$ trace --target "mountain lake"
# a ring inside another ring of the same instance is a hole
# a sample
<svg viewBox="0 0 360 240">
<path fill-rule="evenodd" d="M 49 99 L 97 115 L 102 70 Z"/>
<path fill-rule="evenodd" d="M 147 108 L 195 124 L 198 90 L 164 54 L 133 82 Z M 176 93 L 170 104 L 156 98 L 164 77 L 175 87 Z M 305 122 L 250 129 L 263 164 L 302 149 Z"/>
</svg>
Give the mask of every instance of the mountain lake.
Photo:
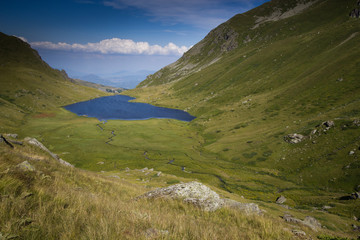
<svg viewBox="0 0 360 240">
<path fill-rule="evenodd" d="M 196 118 L 195 117 L 186 112 L 181 110 L 161 107 L 157 107 L 150 104 L 133 102 L 128 102 L 131 100 L 136 99 L 125 95 L 116 95 L 110 96 L 102 97 L 82 102 L 75 103 L 70 105 L 64 106 L 65 109 L 70 111 L 80 116 L 95 117 L 101 121 L 108 120 L 144 120 L 154 118 L 158 118 L 175 119 L 183 121 L 190 121 Z"/>
</svg>

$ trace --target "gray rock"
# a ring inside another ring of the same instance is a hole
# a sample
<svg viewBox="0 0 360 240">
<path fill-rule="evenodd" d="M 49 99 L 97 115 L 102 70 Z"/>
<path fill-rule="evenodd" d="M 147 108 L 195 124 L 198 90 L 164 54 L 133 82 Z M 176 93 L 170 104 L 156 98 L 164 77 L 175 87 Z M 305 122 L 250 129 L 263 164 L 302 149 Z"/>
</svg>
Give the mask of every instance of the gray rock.
<svg viewBox="0 0 360 240">
<path fill-rule="evenodd" d="M 278 204 L 282 204 L 286 202 L 287 199 L 282 195 L 276 199 L 276 203 Z"/>
<path fill-rule="evenodd" d="M 160 177 L 162 173 L 160 170 L 156 175 L 158 176 L 156 177 Z"/>
<path fill-rule="evenodd" d="M 254 214 L 261 215 L 263 212 L 256 203 L 241 203 L 234 200 L 228 199 L 223 199 L 223 205 L 226 207 L 237 209 L 243 211 L 248 214 Z"/>
<path fill-rule="evenodd" d="M 355 153 L 352 149 L 349 153 L 349 155 L 354 155 Z"/>
<path fill-rule="evenodd" d="M 334 121 L 328 120 L 330 121 L 326 121 L 321 124 L 324 125 L 326 127 L 330 128 L 335 126 L 335 125 Z"/>
<path fill-rule="evenodd" d="M 283 219 L 287 222 L 299 224 L 301 224 L 311 228 L 311 229 L 315 231 L 322 227 L 321 226 L 320 222 L 313 217 L 309 216 L 308 216 L 303 220 L 298 219 L 294 217 L 289 214 L 285 214 L 283 217 Z"/>
<path fill-rule="evenodd" d="M 53 153 L 48 149 L 40 142 L 37 139 L 33 138 L 27 137 L 23 140 L 29 144 L 37 147 L 48 153 L 56 160 L 61 164 L 70 167 L 74 167 L 73 165 L 67 162 L 60 158 L 55 154 Z"/>
<path fill-rule="evenodd" d="M 359 199 L 360 197 L 360 192 L 355 192 L 351 194 L 352 199 Z"/>
<path fill-rule="evenodd" d="M 294 229 L 293 231 L 292 229 L 292 233 L 297 236 L 301 237 L 306 236 L 306 233 L 304 231 L 300 230 L 298 230 Z"/>
<path fill-rule="evenodd" d="M 314 217 L 308 216 L 303 220 L 303 224 L 313 229 L 314 230 L 320 229 L 322 226 L 320 222 L 316 219 Z"/>
<path fill-rule="evenodd" d="M 16 166 L 19 170 L 27 172 L 28 171 L 32 172 L 36 170 L 35 167 L 34 167 L 27 161 L 25 161 L 21 163 Z"/>
<path fill-rule="evenodd" d="M 17 139 L 18 135 L 19 134 L 3 134 L 4 137 L 9 137 L 15 139 Z"/>
<path fill-rule="evenodd" d="M 285 214 L 283 217 L 283 218 L 286 222 L 295 223 L 301 223 L 303 222 L 299 219 L 295 218 L 289 214 Z"/>
<path fill-rule="evenodd" d="M 353 124 L 358 127 L 360 127 L 360 119 L 357 119 L 353 121 Z"/>
<path fill-rule="evenodd" d="M 324 210 L 328 210 L 332 208 L 331 206 L 326 205 L 321 208 Z"/>
<path fill-rule="evenodd" d="M 199 207 L 205 211 L 214 211 L 225 206 L 238 209 L 244 211 L 248 213 L 260 213 L 261 211 L 257 204 L 251 203 L 240 203 L 233 200 L 225 199 L 221 199 L 217 193 L 213 191 L 208 187 L 198 182 L 193 182 L 176 184 L 165 188 L 159 188 L 152 191 L 146 193 L 135 199 L 146 198 L 153 199 L 157 198 L 161 198 L 182 199 L 184 202 L 192 204 Z"/>
<path fill-rule="evenodd" d="M 353 230 L 356 231 L 360 231 L 360 226 L 358 226 L 354 224 L 352 224 Z"/>
<path fill-rule="evenodd" d="M 290 134 L 284 137 L 284 140 L 289 143 L 294 144 L 295 144 L 299 143 L 305 139 L 305 137 L 304 136 L 300 134 L 294 133 L 295 134 Z"/>
<path fill-rule="evenodd" d="M 355 18 L 359 18 L 360 16 L 360 10 L 357 8 L 356 8 L 352 10 L 349 14 L 350 17 Z"/>
</svg>

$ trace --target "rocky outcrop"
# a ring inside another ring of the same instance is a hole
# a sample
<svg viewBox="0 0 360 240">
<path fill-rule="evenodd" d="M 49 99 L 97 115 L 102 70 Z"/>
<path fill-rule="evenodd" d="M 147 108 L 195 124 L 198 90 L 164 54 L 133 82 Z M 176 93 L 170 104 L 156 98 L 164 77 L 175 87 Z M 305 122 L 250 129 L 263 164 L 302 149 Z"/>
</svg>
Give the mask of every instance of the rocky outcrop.
<svg viewBox="0 0 360 240">
<path fill-rule="evenodd" d="M 295 134 L 290 134 L 284 137 L 284 140 L 289 143 L 294 144 L 295 144 L 299 143 L 305 139 L 305 136 L 304 136 L 300 134 L 294 133 Z"/>
<path fill-rule="evenodd" d="M 40 142 L 36 139 L 34 138 L 27 137 L 23 140 L 29 144 L 37 147 L 48 153 L 56 160 L 61 164 L 70 167 L 74 167 L 73 165 L 67 162 L 62 159 L 57 155 L 53 153 L 48 149 Z"/>
<path fill-rule="evenodd" d="M 283 217 L 284 221 L 292 223 L 301 224 L 310 228 L 315 231 L 321 228 L 322 226 L 320 222 L 313 217 L 309 216 L 305 217 L 305 219 L 303 220 L 298 219 L 294 217 L 289 214 L 285 214 Z"/>
<path fill-rule="evenodd" d="M 282 195 L 276 199 L 276 203 L 278 204 L 282 204 L 286 202 L 287 199 L 283 196 Z"/>
<path fill-rule="evenodd" d="M 16 168 L 20 170 L 21 171 L 27 172 L 31 172 L 35 171 L 35 167 L 34 167 L 27 161 L 25 161 L 21 163 L 16 166 Z"/>
<path fill-rule="evenodd" d="M 227 207 L 231 208 L 238 209 L 247 213 L 256 214 L 261 214 L 262 212 L 259 208 L 257 204 L 251 203 L 241 203 L 233 200 L 227 199 L 221 199 L 219 195 L 208 187 L 198 182 L 193 182 L 176 184 L 165 188 L 159 188 L 141 195 L 137 199 L 143 198 L 154 199 L 159 198 L 182 199 L 184 202 L 189 203 L 201 208 L 205 211 L 214 211 L 218 209 L 223 207 Z"/>
</svg>

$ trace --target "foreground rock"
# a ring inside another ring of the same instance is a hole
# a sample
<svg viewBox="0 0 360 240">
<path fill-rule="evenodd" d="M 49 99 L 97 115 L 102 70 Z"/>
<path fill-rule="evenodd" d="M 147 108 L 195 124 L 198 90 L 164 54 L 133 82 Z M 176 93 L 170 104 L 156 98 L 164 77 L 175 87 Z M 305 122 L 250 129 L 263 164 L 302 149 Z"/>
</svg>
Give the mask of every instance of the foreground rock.
<svg viewBox="0 0 360 240">
<path fill-rule="evenodd" d="M 73 165 L 65 161 L 59 157 L 55 154 L 53 153 L 48 149 L 40 142 L 37 139 L 33 138 L 27 137 L 23 140 L 29 144 L 37 147 L 48 153 L 56 160 L 61 164 L 70 167 L 74 167 Z"/>
<path fill-rule="evenodd" d="M 193 182 L 176 184 L 165 188 L 159 188 L 152 191 L 148 192 L 143 195 L 138 197 L 137 199 L 144 198 L 152 199 L 159 198 L 182 199 L 184 202 L 192 204 L 199 207 L 205 211 L 214 211 L 220 208 L 224 207 L 228 207 L 238 209 L 248 213 L 261 214 L 262 212 L 259 208 L 257 204 L 251 203 L 241 203 L 233 200 L 227 199 L 221 199 L 219 195 L 208 187 L 198 182 Z"/>
</svg>

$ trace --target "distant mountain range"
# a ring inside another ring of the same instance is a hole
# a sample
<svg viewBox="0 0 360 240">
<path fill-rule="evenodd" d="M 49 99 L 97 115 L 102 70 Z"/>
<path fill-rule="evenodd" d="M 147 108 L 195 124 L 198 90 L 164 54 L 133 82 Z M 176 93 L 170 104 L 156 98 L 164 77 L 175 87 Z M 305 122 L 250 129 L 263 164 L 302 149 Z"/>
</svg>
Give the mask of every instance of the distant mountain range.
<svg viewBox="0 0 360 240">
<path fill-rule="evenodd" d="M 142 71 L 138 72 L 121 72 L 110 74 L 98 75 L 94 74 L 80 75 L 75 75 L 73 78 L 79 79 L 103 85 L 121 88 L 130 89 L 134 88 L 150 74 L 154 72 L 151 71 Z"/>
</svg>

